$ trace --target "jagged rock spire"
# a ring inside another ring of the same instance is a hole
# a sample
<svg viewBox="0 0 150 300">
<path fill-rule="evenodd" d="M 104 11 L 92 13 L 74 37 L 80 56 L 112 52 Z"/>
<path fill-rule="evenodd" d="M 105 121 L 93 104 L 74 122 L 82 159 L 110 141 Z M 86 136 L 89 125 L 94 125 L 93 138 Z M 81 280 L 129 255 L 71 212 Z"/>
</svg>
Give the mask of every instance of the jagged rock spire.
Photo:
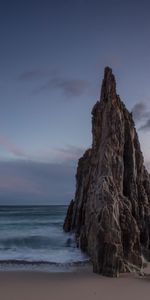
<svg viewBox="0 0 150 300">
<path fill-rule="evenodd" d="M 104 70 L 104 77 L 102 85 L 101 92 L 100 100 L 111 100 L 116 97 L 116 82 L 115 77 L 112 72 L 112 69 L 111 68 L 107 66 Z"/>
<path fill-rule="evenodd" d="M 93 265 L 94 272 L 109 276 L 116 276 L 121 272 L 125 272 L 133 267 L 136 269 L 142 267 L 142 255 L 145 255 L 147 259 L 150 259 L 150 178 L 148 173 L 143 164 L 143 157 L 138 138 L 132 117 L 119 97 L 116 93 L 116 85 L 115 78 L 110 68 L 105 67 L 104 78 L 102 85 L 101 100 L 96 103 L 92 111 L 92 131 L 93 139 L 92 148 L 86 151 L 82 158 L 80 158 L 78 165 L 76 179 L 77 181 L 75 199 L 70 204 L 64 225 L 65 231 L 73 231 L 76 236 L 77 242 L 81 249 L 90 255 Z"/>
<path fill-rule="evenodd" d="M 111 113 L 107 110 L 112 110 L 112 115 L 114 114 L 113 109 L 117 109 L 118 100 L 118 96 L 116 92 L 116 81 L 111 68 L 107 66 L 104 70 L 104 76 L 102 84 L 101 92 L 100 101 L 97 101 L 92 110 L 92 136 L 93 140 L 92 145 L 94 150 L 98 148 L 101 141 L 101 140 L 105 138 L 101 136 L 106 133 L 108 127 L 109 121 L 110 120 L 105 119 L 104 121 L 104 116 L 107 114 L 103 114 L 105 107 L 108 112 L 108 116 Z"/>
</svg>

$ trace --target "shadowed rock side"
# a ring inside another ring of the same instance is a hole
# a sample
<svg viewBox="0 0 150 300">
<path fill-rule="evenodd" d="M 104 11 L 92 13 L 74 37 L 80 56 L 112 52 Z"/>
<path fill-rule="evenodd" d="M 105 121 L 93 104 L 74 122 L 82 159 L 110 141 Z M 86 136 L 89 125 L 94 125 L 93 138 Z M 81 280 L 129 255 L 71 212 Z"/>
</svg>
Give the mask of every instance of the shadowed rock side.
<svg viewBox="0 0 150 300">
<path fill-rule="evenodd" d="M 111 69 L 106 66 L 103 80 L 100 100 L 95 105 L 92 111 L 92 133 L 93 137 L 92 148 L 86 151 L 82 158 L 79 159 L 76 177 L 76 191 L 74 201 L 71 201 L 64 224 L 64 230 L 75 232 L 77 243 L 79 247 L 90 255 L 93 265 L 94 272 L 109 276 L 118 276 L 119 273 L 128 271 L 132 267 L 142 268 L 142 253 L 149 259 L 150 255 L 150 178 L 144 166 L 143 157 L 131 113 L 129 113 L 125 106 L 116 93 L 116 84 L 114 76 Z"/>
</svg>

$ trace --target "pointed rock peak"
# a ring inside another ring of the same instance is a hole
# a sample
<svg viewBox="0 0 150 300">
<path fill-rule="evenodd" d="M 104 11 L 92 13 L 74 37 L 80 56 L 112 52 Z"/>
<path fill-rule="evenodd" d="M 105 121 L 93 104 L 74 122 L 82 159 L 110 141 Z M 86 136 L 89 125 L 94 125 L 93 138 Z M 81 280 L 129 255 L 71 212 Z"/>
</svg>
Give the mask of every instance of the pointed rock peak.
<svg viewBox="0 0 150 300">
<path fill-rule="evenodd" d="M 91 257 L 94 272 L 113 277 L 123 272 L 138 270 L 139 274 L 143 262 L 142 255 L 150 261 L 150 177 L 143 164 L 143 156 L 141 151 L 137 133 L 131 116 L 125 106 L 116 93 L 116 85 L 115 78 L 111 69 L 106 67 L 102 87 L 101 101 L 97 102 L 92 111 L 92 127 L 93 139 L 92 148 L 86 151 L 82 158 L 79 161 L 76 177 L 76 188 L 75 199 L 70 203 L 64 225 L 64 230 L 74 232 L 76 237 L 77 245 Z"/>
<path fill-rule="evenodd" d="M 109 67 L 105 67 L 104 73 L 104 77 L 102 85 L 101 94 L 100 100 L 111 100 L 116 97 L 116 82 L 115 77 L 112 72 L 112 69 Z"/>
</svg>

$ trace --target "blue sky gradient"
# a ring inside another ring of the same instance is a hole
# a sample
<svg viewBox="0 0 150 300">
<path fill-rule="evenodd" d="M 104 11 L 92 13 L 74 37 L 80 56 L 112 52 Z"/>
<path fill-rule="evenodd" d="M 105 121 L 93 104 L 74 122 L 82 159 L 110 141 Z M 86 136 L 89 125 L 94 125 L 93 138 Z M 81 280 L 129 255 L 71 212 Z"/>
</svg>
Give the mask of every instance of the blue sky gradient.
<svg viewBox="0 0 150 300">
<path fill-rule="evenodd" d="M 41 0 L 19 0 L 1 0 L 0 5 L 0 147 L 0 204 L 60 204 L 67 203 L 73 196 L 75 185 L 74 179 L 77 160 L 80 156 L 91 144 L 91 111 L 94 104 L 99 98 L 101 82 L 103 75 L 103 69 L 107 65 L 112 67 L 117 79 L 117 90 L 129 110 L 133 110 L 146 165 L 150 160 L 150 114 L 150 41 L 149 37 L 150 25 L 149 15 L 150 5 L 149 0 L 139 1 L 108 0 L 104 1 L 98 0 Z M 53 171 L 56 170 L 56 176 L 53 180 Z M 41 193 L 36 192 L 37 185 Z M 49 167 L 49 173 L 45 173 Z M 5 169 L 5 179 L 3 174 Z"/>
</svg>

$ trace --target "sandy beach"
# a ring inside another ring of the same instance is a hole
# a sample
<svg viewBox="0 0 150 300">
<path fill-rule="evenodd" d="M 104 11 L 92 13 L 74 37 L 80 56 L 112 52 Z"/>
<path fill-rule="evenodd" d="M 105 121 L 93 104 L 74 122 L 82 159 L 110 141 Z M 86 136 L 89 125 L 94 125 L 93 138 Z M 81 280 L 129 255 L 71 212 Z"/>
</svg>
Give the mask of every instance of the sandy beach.
<svg viewBox="0 0 150 300">
<path fill-rule="evenodd" d="M 109 278 L 103 277 L 86 270 L 86 271 L 77 272 L 69 273 L 52 273 L 30 272 L 0 272 L 0 300 L 85 300 L 83 299 L 90 300 L 131 300 L 148 300 L 150 297 L 150 280 L 148 276 L 144 277 L 139 277 L 133 274 L 129 274 L 121 275 L 120 278 Z"/>
</svg>

